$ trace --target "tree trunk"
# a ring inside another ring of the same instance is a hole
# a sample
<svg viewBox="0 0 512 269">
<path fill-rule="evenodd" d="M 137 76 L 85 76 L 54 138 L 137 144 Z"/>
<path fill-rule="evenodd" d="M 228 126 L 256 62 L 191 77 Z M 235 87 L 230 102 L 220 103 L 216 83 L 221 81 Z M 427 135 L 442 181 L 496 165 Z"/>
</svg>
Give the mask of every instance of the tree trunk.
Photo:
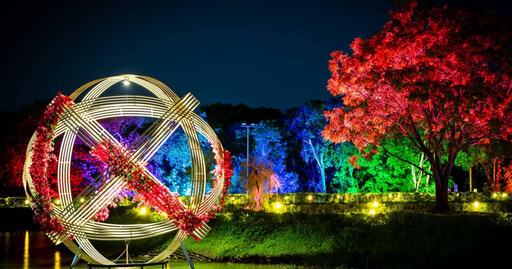
<svg viewBox="0 0 512 269">
<path fill-rule="evenodd" d="M 311 140 L 312 139 L 308 139 L 308 141 L 302 140 L 309 144 L 311 148 L 311 150 L 319 168 L 321 179 L 321 192 L 326 193 L 325 171 L 325 168 L 323 160 L 323 154 L 320 150 L 319 155 L 321 156 L 318 156 Z"/>
<path fill-rule="evenodd" d="M 450 209 L 448 203 L 448 187 L 447 185 L 448 181 L 447 179 L 445 183 L 437 184 L 438 180 L 438 179 L 435 180 L 436 184 L 436 202 L 434 210 L 434 212 L 437 212 L 441 213 L 450 211 Z M 443 181 L 445 180 L 441 179 L 439 180 Z"/>
<path fill-rule="evenodd" d="M 448 183 L 450 174 L 455 160 L 456 154 L 453 154 L 449 156 L 447 163 L 443 166 L 440 161 L 440 158 L 436 158 L 436 160 L 431 165 L 436 188 L 436 204 L 433 212 L 444 213 L 450 211 L 448 203 Z"/>
<path fill-rule="evenodd" d="M 473 191 L 472 190 L 472 169 L 470 166 L 469 171 L 469 192 Z"/>
<path fill-rule="evenodd" d="M 325 169 L 325 167 L 323 161 L 323 155 L 321 152 L 320 157 L 320 161 L 319 165 L 321 173 L 322 188 L 323 192 L 323 193 L 327 193 L 326 186 Z"/>
</svg>

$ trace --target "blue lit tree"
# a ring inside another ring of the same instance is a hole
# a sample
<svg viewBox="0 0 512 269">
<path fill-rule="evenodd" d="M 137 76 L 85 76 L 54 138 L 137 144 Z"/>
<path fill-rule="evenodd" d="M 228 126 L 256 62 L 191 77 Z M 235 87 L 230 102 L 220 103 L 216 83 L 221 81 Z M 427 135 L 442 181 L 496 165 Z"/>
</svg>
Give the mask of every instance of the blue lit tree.
<svg viewBox="0 0 512 269">
<path fill-rule="evenodd" d="M 295 111 L 291 113 L 288 119 L 288 127 L 298 142 L 298 145 L 300 149 L 300 156 L 307 165 L 312 165 L 315 167 L 309 171 L 311 178 L 308 185 L 316 192 L 327 192 L 326 183 L 326 169 L 332 165 L 327 158 L 327 153 L 330 142 L 325 141 L 321 135 L 321 131 L 326 122 L 322 114 L 323 108 L 323 103 L 311 101 L 301 106 L 297 107 Z"/>
<path fill-rule="evenodd" d="M 240 154 L 232 156 L 232 164 L 234 169 L 233 171 L 233 175 L 231 178 L 231 182 L 232 184 L 229 189 L 229 193 L 243 193 L 245 192 L 243 179 L 242 180 L 241 174 L 242 176 L 242 163 L 246 161 L 246 157 L 242 154 Z"/>
<path fill-rule="evenodd" d="M 288 193 L 295 192 L 298 188 L 298 181 L 297 174 L 292 172 L 287 172 L 286 161 L 286 141 L 284 141 L 279 128 L 275 126 L 275 123 L 262 121 L 255 126 L 251 132 L 253 135 L 253 145 L 252 156 L 268 161 L 272 164 L 272 169 L 278 177 L 281 186 L 278 191 L 281 193 Z"/>
<path fill-rule="evenodd" d="M 191 187 L 190 174 L 192 164 L 190 150 L 187 138 L 182 128 L 178 128 L 161 147 L 153 157 L 149 168 L 172 192 L 176 192 L 182 195 L 190 195 Z M 213 179 L 211 173 L 215 165 L 215 161 L 211 146 L 205 137 L 199 134 L 199 141 L 204 154 L 207 176 L 207 190 L 213 186 Z M 204 113 L 199 116 L 205 117 Z"/>
<path fill-rule="evenodd" d="M 302 159 L 294 161 L 296 170 L 301 170 L 303 175 L 309 178 L 304 182 L 308 190 L 316 192 L 327 192 L 330 185 L 336 191 L 342 191 L 357 192 L 358 188 L 353 175 L 353 169 L 348 162 L 348 158 L 353 155 L 355 149 L 350 143 L 336 144 L 327 141 L 322 137 L 321 132 L 327 121 L 322 113 L 334 105 L 329 101 L 325 102 L 315 101 L 309 101 L 309 102 L 288 112 L 288 117 L 285 122 L 289 140 Z"/>
<path fill-rule="evenodd" d="M 177 192 L 181 195 L 189 195 L 191 186 L 190 183 L 190 173 L 191 161 L 187 138 L 180 127 L 162 146 L 159 150 L 153 157 L 151 163 L 154 167 L 153 170 L 158 178 L 173 192 Z"/>
</svg>

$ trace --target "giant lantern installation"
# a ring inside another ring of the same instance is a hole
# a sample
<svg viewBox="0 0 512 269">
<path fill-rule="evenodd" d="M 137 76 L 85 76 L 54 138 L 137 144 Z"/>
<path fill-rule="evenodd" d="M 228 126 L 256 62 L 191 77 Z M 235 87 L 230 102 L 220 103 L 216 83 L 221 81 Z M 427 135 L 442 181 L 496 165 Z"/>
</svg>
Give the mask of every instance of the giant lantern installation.
<svg viewBox="0 0 512 269">
<path fill-rule="evenodd" d="M 176 231 L 175 236 L 167 248 L 146 263 L 161 262 L 180 246 L 180 241 L 190 236 L 199 241 L 210 229 L 206 223 L 223 202 L 232 172 L 231 159 L 228 151 L 224 150 L 215 133 L 205 121 L 192 111 L 200 104 L 189 92 L 181 100 L 171 89 L 158 80 L 149 77 L 134 75 L 122 75 L 95 80 L 84 85 L 67 97 L 59 93 L 48 107 L 28 145 L 23 175 L 23 182 L 28 200 L 35 214 L 35 219 L 55 244 L 63 243 L 78 256 L 89 262 L 110 265 L 115 264 L 95 249 L 90 240 L 116 241 L 128 241 L 153 237 Z M 171 192 L 146 168 L 146 164 L 164 143 L 178 128 L 182 128 L 187 137 L 191 158 L 191 194 L 187 205 L 180 200 L 178 194 Z M 141 224 L 115 224 L 100 222 L 102 213 L 120 192 L 129 189 L 141 203 L 168 217 L 165 221 Z M 72 157 L 76 139 L 89 147 L 91 153 L 108 168 L 78 194 L 73 195 L 70 182 Z M 127 116 L 153 118 L 157 120 L 130 145 L 123 145 L 98 122 L 102 119 Z M 57 158 L 57 189 L 59 204 L 53 203 L 49 190 L 50 184 L 47 174 L 48 166 L 53 153 L 53 140 L 62 135 Z M 204 136 L 210 143 L 216 159 L 216 165 L 212 173 L 215 180 L 212 189 L 206 192 L 206 180 L 208 173 L 198 136 Z M 107 96 L 101 94 L 117 83 L 135 83 L 149 91 L 154 96 L 125 95 Z"/>
</svg>

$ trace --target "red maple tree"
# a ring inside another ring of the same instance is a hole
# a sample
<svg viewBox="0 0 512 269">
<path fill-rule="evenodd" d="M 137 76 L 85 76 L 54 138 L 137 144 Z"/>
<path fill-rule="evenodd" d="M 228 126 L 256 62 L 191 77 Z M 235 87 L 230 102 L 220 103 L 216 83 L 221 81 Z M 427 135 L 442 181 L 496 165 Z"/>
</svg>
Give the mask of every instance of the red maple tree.
<svg viewBox="0 0 512 269">
<path fill-rule="evenodd" d="M 340 51 L 334 51 L 329 62 L 329 68 L 332 74 L 327 87 L 332 94 L 341 97 L 345 106 L 324 112 L 329 121 L 323 132 L 324 137 L 334 142 L 352 141 L 367 158 L 387 148 L 381 146 L 381 140 L 406 136 L 427 158 L 431 165 L 431 171 L 425 171 L 435 179 L 436 189 L 436 212 L 449 211 L 447 192 L 449 177 L 458 153 L 470 146 L 489 143 L 493 139 L 509 139 L 512 132 L 511 94 L 512 82 L 511 33 L 508 28 L 489 12 L 481 13 L 460 8 L 438 7 L 420 8 L 416 2 L 411 2 L 396 11 L 390 12 L 391 19 L 384 27 L 382 31 L 367 39 L 356 38 L 351 44 L 352 56 Z"/>
<path fill-rule="evenodd" d="M 25 196 L 22 186 L 22 176 L 26 153 L 27 145 L 36 128 L 38 121 L 46 106 L 50 100 L 44 100 L 42 101 L 37 101 L 29 105 L 18 111 L 0 111 L 0 117 L 3 129 L 0 133 L 0 196 L 4 197 L 15 196 Z"/>
<path fill-rule="evenodd" d="M 11 117 L 10 122 L 7 123 L 4 133 L 0 134 L 0 150 L 3 154 L 0 155 L 0 195 L 5 196 L 20 196 L 25 195 L 21 187 L 23 183 L 22 173 L 25 162 L 27 146 L 30 139 L 37 127 L 37 123 L 49 102 L 47 99 L 42 101 L 37 101 L 29 106 L 25 107 L 22 111 L 14 112 L 1 112 Z M 56 156 L 52 154 L 49 161 L 48 176 L 50 179 L 51 193 L 52 197 L 57 197 L 57 161 Z M 73 193 L 77 193 L 81 190 L 80 186 L 83 177 L 82 172 L 78 167 L 72 166 L 70 172 L 70 181 Z M 60 146 L 60 140 L 55 143 L 57 150 Z"/>
</svg>

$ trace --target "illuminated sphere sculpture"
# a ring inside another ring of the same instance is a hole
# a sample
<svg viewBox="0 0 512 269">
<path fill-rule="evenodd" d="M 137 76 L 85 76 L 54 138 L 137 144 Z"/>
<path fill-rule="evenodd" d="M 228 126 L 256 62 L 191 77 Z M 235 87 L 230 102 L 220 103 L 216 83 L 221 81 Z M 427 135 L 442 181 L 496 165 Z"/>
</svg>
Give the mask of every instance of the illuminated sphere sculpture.
<svg viewBox="0 0 512 269">
<path fill-rule="evenodd" d="M 201 215 L 211 211 L 222 194 L 224 179 L 223 176 L 212 190 L 206 193 L 206 169 L 203 152 L 199 143 L 198 135 L 206 137 L 217 149 L 222 151 L 222 146 L 215 133 L 205 121 L 192 111 L 200 104 L 190 93 L 180 99 L 171 89 L 158 80 L 149 77 L 134 75 L 122 75 L 91 81 L 78 89 L 69 96 L 75 103 L 60 119 L 54 132 L 54 137 L 63 136 L 58 156 L 57 179 L 60 205 L 52 204 L 52 212 L 62 224 L 64 234 L 46 233 L 56 243 L 63 243 L 73 252 L 88 262 L 109 265 L 115 264 L 97 251 L 90 240 L 117 241 L 128 241 L 148 238 L 177 231 L 173 239 L 167 248 L 147 262 L 158 262 L 164 260 L 180 246 L 180 241 L 187 237 L 188 233 L 181 230 L 169 219 L 155 223 L 135 224 L 112 224 L 93 221 L 94 216 L 112 200 L 125 186 L 125 182 L 111 175 L 108 181 L 100 189 L 88 188 L 89 192 L 73 197 L 70 182 L 70 166 L 75 140 L 80 137 L 81 132 L 87 132 L 93 141 L 98 143 L 102 140 L 109 140 L 113 143 L 119 143 L 97 121 L 102 119 L 128 116 L 152 118 L 156 119 L 153 129 L 141 135 L 144 141 L 133 148 L 133 155 L 138 163 L 144 164 L 152 157 L 177 128 L 181 127 L 187 137 L 191 154 L 191 193 L 188 207 L 195 215 Z M 32 163 L 32 150 L 38 133 L 34 133 L 28 145 L 23 175 L 23 182 L 26 194 L 30 204 L 34 209 L 34 198 L 38 195 L 35 191 L 29 168 Z M 115 96 L 101 95 L 116 83 L 134 83 L 149 91 L 154 96 L 123 95 Z M 190 234 L 197 238 L 202 238 L 210 228 L 204 223 Z M 77 101 L 80 95 L 81 101 Z"/>
</svg>

